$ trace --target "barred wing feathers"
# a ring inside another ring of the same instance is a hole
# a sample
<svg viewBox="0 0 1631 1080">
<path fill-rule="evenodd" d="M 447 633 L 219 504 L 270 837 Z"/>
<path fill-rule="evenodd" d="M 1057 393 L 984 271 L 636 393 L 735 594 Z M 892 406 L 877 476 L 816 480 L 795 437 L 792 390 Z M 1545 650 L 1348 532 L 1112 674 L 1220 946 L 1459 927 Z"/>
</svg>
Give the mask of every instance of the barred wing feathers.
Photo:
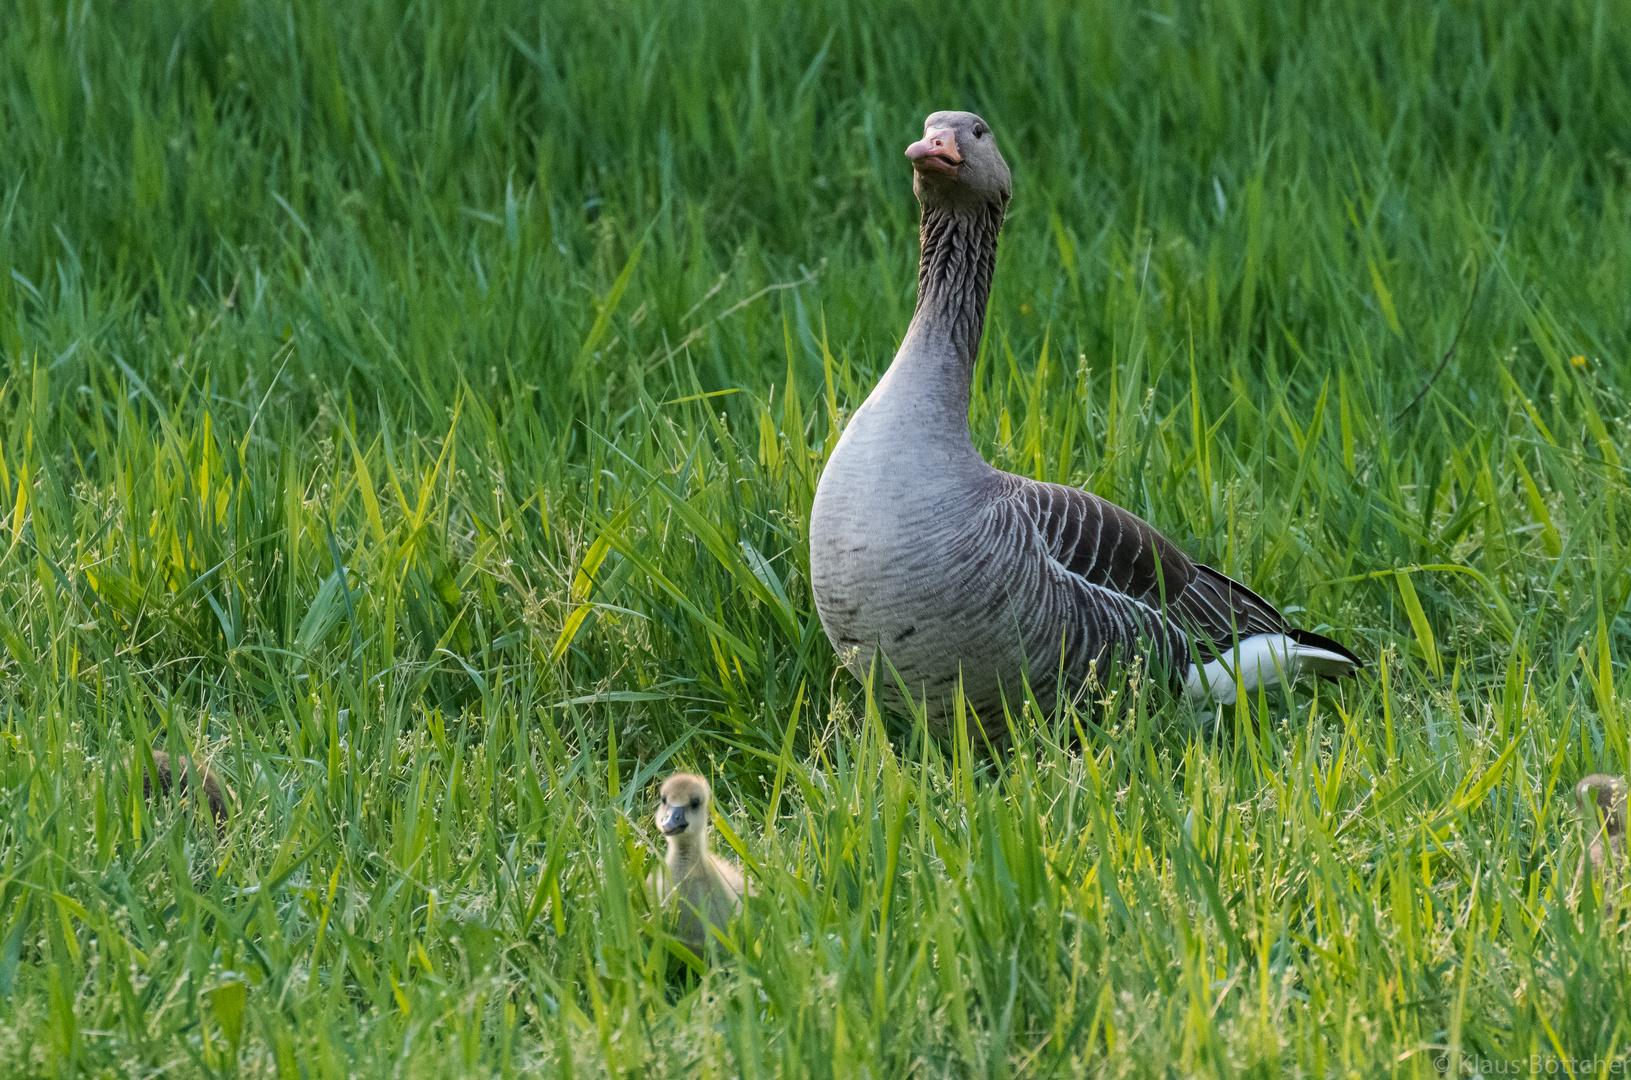
<svg viewBox="0 0 1631 1080">
<path fill-rule="evenodd" d="M 1362 668 L 1362 661 L 1343 646 L 1322 636 L 1292 627 L 1272 604 L 1247 587 L 1206 565 L 1193 562 L 1148 522 L 1104 499 L 1084 490 L 1012 476 L 1013 497 L 1034 524 L 1050 557 L 1071 573 L 1095 587 L 1111 591 L 1166 614 L 1189 634 L 1203 655 L 1226 652 L 1240 639 L 1265 634 L 1284 635 L 1296 643 L 1335 652 Z"/>
</svg>

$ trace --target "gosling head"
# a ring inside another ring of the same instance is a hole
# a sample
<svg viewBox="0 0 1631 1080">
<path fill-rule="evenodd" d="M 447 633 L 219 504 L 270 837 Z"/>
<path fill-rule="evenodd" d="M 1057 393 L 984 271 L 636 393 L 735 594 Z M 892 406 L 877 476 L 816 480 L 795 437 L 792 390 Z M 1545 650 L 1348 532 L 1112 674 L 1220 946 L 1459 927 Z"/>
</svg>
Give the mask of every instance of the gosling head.
<svg viewBox="0 0 1631 1080">
<path fill-rule="evenodd" d="M 700 776 L 688 773 L 675 773 L 662 784 L 659 793 L 659 804 L 655 816 L 655 824 L 669 839 L 670 846 L 700 846 L 704 841 L 708 827 L 711 792 L 708 782 Z"/>
<path fill-rule="evenodd" d="M 1004 208 L 1011 196 L 1012 184 L 1010 171 L 996 145 L 994 136 L 982 118 L 970 112 L 942 111 L 931 114 L 925 121 L 923 137 L 907 147 L 905 154 L 911 160 L 914 172 L 914 192 L 924 209 L 945 208 L 971 210 L 987 207 Z"/>
<path fill-rule="evenodd" d="M 1593 774 L 1580 781 L 1576 788 L 1576 793 L 1581 812 L 1589 825 L 1594 825 L 1600 813 L 1602 821 L 1602 833 L 1611 839 L 1624 837 L 1626 830 L 1626 781 L 1618 777 L 1602 774 Z M 1596 810 L 1592 808 L 1591 793 L 1595 793 Z"/>
</svg>

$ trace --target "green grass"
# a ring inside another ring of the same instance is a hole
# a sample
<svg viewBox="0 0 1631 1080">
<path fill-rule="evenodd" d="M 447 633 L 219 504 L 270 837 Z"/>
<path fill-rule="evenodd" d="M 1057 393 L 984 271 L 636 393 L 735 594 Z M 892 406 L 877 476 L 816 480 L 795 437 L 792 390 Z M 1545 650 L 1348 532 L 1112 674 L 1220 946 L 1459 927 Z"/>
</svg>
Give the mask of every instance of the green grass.
<svg viewBox="0 0 1631 1080">
<path fill-rule="evenodd" d="M 1631 1044 L 1627 895 L 1571 892 L 1582 841 L 1569 787 L 1582 774 L 1630 766 L 1631 22 L 1618 2 L 1022 6 L 982 0 L 963 18 L 856 3 L 469 3 L 0 0 L 0 1074 L 8 1076 L 1028 1076 L 1097 1073 L 1435 1075 L 1435 1060 L 1604 1074 Z M 978 446 L 999 466 L 1101 492 L 1374 660 L 1369 679 L 1267 696 L 1206 726 L 1158 697 L 1130 701 L 1101 726 L 1015 707 L 1015 751 L 996 759 L 878 711 L 835 663 L 807 591 L 806 516 L 825 452 L 890 358 L 913 305 L 916 215 L 901 151 L 931 109 L 968 107 L 991 121 L 1016 178 L 971 417 Z M 653 780 L 681 764 L 707 774 L 760 896 L 720 962 L 688 980 L 655 935 L 638 885 L 654 857 Z M 222 836 L 188 812 L 131 797 L 148 748 L 192 751 L 225 776 L 237 808 Z"/>
</svg>

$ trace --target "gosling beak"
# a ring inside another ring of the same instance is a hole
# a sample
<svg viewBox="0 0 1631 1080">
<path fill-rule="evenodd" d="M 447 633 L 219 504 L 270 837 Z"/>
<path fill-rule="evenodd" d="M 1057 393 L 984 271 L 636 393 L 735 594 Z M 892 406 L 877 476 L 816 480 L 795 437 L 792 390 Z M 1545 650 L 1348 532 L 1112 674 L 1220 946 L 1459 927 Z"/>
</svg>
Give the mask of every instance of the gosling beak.
<svg viewBox="0 0 1631 1080">
<path fill-rule="evenodd" d="M 907 147 L 905 154 L 912 162 L 914 169 L 921 171 L 936 171 L 955 174 L 963 159 L 958 149 L 954 130 L 947 128 L 935 128 L 925 132 L 923 138 Z"/>
<path fill-rule="evenodd" d="M 665 807 L 657 816 L 658 827 L 666 835 L 675 835 L 684 831 L 688 828 L 684 807 Z"/>
</svg>

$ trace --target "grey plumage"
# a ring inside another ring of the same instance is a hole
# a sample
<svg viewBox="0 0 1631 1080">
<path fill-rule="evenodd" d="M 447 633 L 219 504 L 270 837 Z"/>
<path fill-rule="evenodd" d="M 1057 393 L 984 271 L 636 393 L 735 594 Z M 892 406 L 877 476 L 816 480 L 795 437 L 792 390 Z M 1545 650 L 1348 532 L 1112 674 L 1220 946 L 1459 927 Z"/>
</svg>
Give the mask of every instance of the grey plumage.
<svg viewBox="0 0 1631 1080">
<path fill-rule="evenodd" d="M 1145 661 L 1193 695 L 1232 700 L 1237 675 L 1248 688 L 1305 667 L 1336 675 L 1361 667 L 1358 658 L 1337 643 L 1292 628 L 1272 605 L 1239 583 L 1189 559 L 1147 522 L 1091 493 L 997 471 L 975 451 L 968 429 L 969 394 L 994 267 L 997 241 L 1011 188 L 1009 172 L 984 121 L 969 113 L 935 113 L 925 123 L 925 138 L 908 149 L 922 214 L 918 307 L 890 369 L 850 420 L 820 479 L 811 517 L 811 576 L 818 612 L 841 661 L 864 680 L 880 653 L 901 677 L 879 664 L 877 687 L 885 702 L 900 709 L 908 697 L 926 703 L 932 723 L 943 724 L 959 678 L 969 704 L 994 736 L 1002 729 L 1001 699 L 1016 703 L 1023 676 L 1043 701 L 1079 690 L 1092 671 L 1104 672 L 1111 659 Z"/>
</svg>

